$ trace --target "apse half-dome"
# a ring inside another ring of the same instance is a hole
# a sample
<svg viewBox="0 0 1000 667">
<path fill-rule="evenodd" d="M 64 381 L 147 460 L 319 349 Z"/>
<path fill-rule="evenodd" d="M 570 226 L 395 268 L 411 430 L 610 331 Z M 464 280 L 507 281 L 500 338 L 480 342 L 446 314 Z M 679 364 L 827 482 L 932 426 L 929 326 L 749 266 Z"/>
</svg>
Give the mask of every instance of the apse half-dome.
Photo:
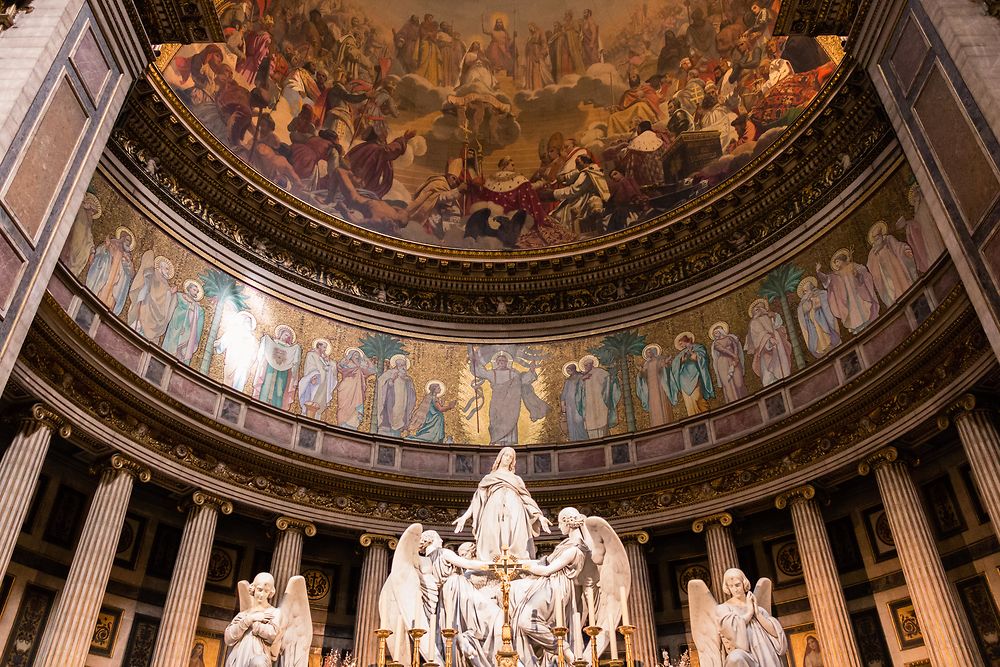
<svg viewBox="0 0 1000 667">
<path fill-rule="evenodd" d="M 657 0 L 601 6 L 557 1 L 495 3 L 399 0 L 363 6 L 350 0 L 260 0 L 220 5 L 227 42 L 182 46 L 161 58 L 163 82 L 236 164 L 277 186 L 291 206 L 303 208 L 344 231 L 450 249 L 504 251 L 557 249 L 630 229 L 649 230 L 669 213 L 728 179 L 774 143 L 811 102 L 839 64 L 842 53 L 837 40 L 771 36 L 780 2 L 733 0 Z"/>
</svg>

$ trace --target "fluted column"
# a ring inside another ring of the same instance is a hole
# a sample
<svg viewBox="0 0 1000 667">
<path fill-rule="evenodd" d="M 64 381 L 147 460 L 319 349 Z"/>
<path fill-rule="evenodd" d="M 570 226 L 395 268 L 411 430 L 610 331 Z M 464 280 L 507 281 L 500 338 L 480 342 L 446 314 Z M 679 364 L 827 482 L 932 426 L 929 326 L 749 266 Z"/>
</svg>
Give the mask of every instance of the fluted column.
<svg viewBox="0 0 1000 667">
<path fill-rule="evenodd" d="M 380 628 L 380 619 L 378 607 L 378 601 L 381 589 L 389 574 L 389 550 L 396 547 L 397 539 L 390 536 L 365 533 L 360 538 L 360 543 L 366 549 L 361 571 L 361 577 L 355 622 L 354 644 L 354 654 L 358 667 L 368 667 L 376 662 L 376 646 L 375 631 Z M 394 660 L 406 663 L 408 656 L 391 656 Z"/>
<path fill-rule="evenodd" d="M 22 419 L 18 432 L 0 460 L 0 496 L 3 500 L 3 510 L 0 514 L 0 579 L 5 574 L 36 488 L 40 472 L 46 456 L 53 431 L 57 429 L 64 439 L 70 436 L 71 428 L 64 420 L 41 404 L 36 404 L 31 407 L 31 412 Z"/>
<path fill-rule="evenodd" d="M 705 533 L 711 580 L 711 589 L 717 600 L 729 598 L 722 593 L 725 572 L 729 569 L 739 567 L 738 559 L 730 528 L 733 522 L 733 516 L 727 512 L 723 512 L 700 518 L 693 522 L 692 528 L 695 533 Z"/>
<path fill-rule="evenodd" d="M 104 467 L 83 528 L 66 581 L 60 595 L 58 603 L 46 626 L 35 667 L 83 667 L 86 659 L 109 577 L 133 486 L 134 480 L 149 481 L 151 474 L 148 468 L 120 454 L 114 454 Z"/>
<path fill-rule="evenodd" d="M 229 514 L 234 510 L 231 502 L 202 491 L 197 491 L 192 495 L 185 526 L 165 605 L 151 665 L 155 667 L 184 667 L 190 658 L 190 648 L 195 636 L 214 538 L 218 513 Z"/>
<path fill-rule="evenodd" d="M 649 540 L 649 534 L 643 531 L 625 533 L 620 536 L 625 546 L 631 571 L 631 587 L 628 599 L 628 608 L 631 624 L 636 626 L 633 642 L 634 659 L 640 661 L 646 667 L 652 667 L 658 664 L 656 631 L 648 566 L 643 547 Z"/>
<path fill-rule="evenodd" d="M 285 516 L 281 516 L 275 521 L 278 532 L 271 565 L 271 573 L 274 578 L 276 590 L 275 604 L 279 603 L 290 578 L 301 573 L 301 565 L 304 536 L 313 537 L 317 532 L 315 525 L 309 521 Z"/>
<path fill-rule="evenodd" d="M 991 414 L 982 406 L 977 404 L 977 398 L 971 394 L 965 394 L 955 406 L 959 410 L 955 417 L 955 423 L 964 449 L 969 462 L 975 483 L 984 507 L 989 515 L 994 532 L 1000 537 L 1000 436 L 994 424 Z"/>
<path fill-rule="evenodd" d="M 808 597 L 824 658 L 827 664 L 843 667 L 862 667 L 840 579 L 824 521 L 818 504 L 815 499 L 815 489 L 810 485 L 805 485 L 779 495 L 774 502 L 779 509 L 790 508 L 797 546 L 801 560 Z"/>
<path fill-rule="evenodd" d="M 909 472 L 908 466 L 899 460 L 899 452 L 893 447 L 885 447 L 859 463 L 859 471 L 863 476 L 874 471 L 907 586 L 924 636 L 931 662 L 936 667 L 981 667 L 982 662 L 970 628 L 945 571 L 916 487 Z"/>
</svg>

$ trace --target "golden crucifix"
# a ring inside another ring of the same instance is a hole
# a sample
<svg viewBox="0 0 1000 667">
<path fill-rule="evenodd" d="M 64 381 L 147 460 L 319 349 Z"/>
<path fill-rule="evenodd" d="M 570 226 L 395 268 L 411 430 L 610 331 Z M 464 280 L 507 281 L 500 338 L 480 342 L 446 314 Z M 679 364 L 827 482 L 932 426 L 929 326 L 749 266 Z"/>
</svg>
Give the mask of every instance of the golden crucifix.
<svg viewBox="0 0 1000 667">
<path fill-rule="evenodd" d="M 512 645 L 512 629 L 510 623 L 509 601 L 510 583 L 516 576 L 520 569 L 519 561 L 509 553 L 509 546 L 502 546 L 501 554 L 494 557 L 494 562 L 489 565 L 489 570 L 499 579 L 501 586 L 504 621 L 502 632 L 502 646 L 496 654 L 497 667 L 517 667 L 518 661 L 518 655 Z"/>
</svg>

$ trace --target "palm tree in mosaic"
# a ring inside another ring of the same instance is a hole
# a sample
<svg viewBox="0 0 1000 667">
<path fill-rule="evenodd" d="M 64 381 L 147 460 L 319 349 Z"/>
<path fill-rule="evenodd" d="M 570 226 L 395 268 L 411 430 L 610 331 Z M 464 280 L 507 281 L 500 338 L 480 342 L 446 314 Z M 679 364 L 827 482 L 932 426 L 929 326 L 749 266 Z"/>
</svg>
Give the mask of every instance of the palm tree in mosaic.
<svg viewBox="0 0 1000 667">
<path fill-rule="evenodd" d="M 628 398 L 624 402 L 627 428 L 631 432 L 636 430 L 636 421 L 632 395 L 630 360 L 632 356 L 640 356 L 647 343 L 645 334 L 641 334 L 634 330 L 626 330 L 609 335 L 601 341 L 601 345 L 589 350 L 606 368 L 614 370 L 614 374 L 621 377 L 623 395 Z"/>
<path fill-rule="evenodd" d="M 791 264 L 782 264 L 769 273 L 760 287 L 758 292 L 760 296 L 771 302 L 778 301 L 781 306 L 782 315 L 786 328 L 797 368 L 801 369 L 805 367 L 805 359 L 796 322 L 793 318 L 792 310 L 788 300 L 788 295 L 795 293 L 804 274 L 803 270 Z"/>
<path fill-rule="evenodd" d="M 209 334 L 201 365 L 202 374 L 208 374 L 214 354 L 215 344 L 225 309 L 228 304 L 237 312 L 247 309 L 247 295 L 244 290 L 245 286 L 230 275 L 216 269 L 208 269 L 200 274 L 199 278 L 203 285 L 205 297 L 214 301 L 214 312 Z"/>
<path fill-rule="evenodd" d="M 370 432 L 375 433 L 379 429 L 374 416 L 375 412 L 374 406 L 378 406 L 378 381 L 385 368 L 386 361 L 396 354 L 408 355 L 403 341 L 397 337 L 382 333 L 371 333 L 362 337 L 359 347 L 369 358 L 376 360 L 375 389 L 373 393 L 373 405 Z"/>
</svg>

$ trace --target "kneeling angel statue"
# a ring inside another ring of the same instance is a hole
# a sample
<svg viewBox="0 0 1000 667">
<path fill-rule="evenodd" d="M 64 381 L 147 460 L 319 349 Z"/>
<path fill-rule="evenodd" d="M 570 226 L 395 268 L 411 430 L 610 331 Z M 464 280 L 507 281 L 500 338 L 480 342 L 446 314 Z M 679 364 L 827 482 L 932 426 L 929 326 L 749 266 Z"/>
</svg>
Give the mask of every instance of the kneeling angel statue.
<svg viewBox="0 0 1000 667">
<path fill-rule="evenodd" d="M 225 642 L 230 651 L 224 667 L 272 667 L 279 658 L 281 667 L 308 667 L 309 653 L 312 637 L 312 624 L 305 579 L 301 576 L 292 576 L 288 583 L 280 607 L 273 607 L 270 602 L 276 592 L 274 578 L 270 573 L 259 573 L 252 582 L 240 581 L 238 585 L 240 611 L 225 631 Z"/>
<path fill-rule="evenodd" d="M 691 628 L 702 667 L 783 667 L 788 645 L 786 636 L 779 622 L 770 614 L 772 583 L 768 578 L 761 578 L 751 593 L 749 580 L 741 570 L 734 568 L 726 571 L 721 591 L 729 597 L 721 604 L 717 602 L 704 581 L 695 578 L 688 583 L 688 592 L 691 615 Z"/>
</svg>

